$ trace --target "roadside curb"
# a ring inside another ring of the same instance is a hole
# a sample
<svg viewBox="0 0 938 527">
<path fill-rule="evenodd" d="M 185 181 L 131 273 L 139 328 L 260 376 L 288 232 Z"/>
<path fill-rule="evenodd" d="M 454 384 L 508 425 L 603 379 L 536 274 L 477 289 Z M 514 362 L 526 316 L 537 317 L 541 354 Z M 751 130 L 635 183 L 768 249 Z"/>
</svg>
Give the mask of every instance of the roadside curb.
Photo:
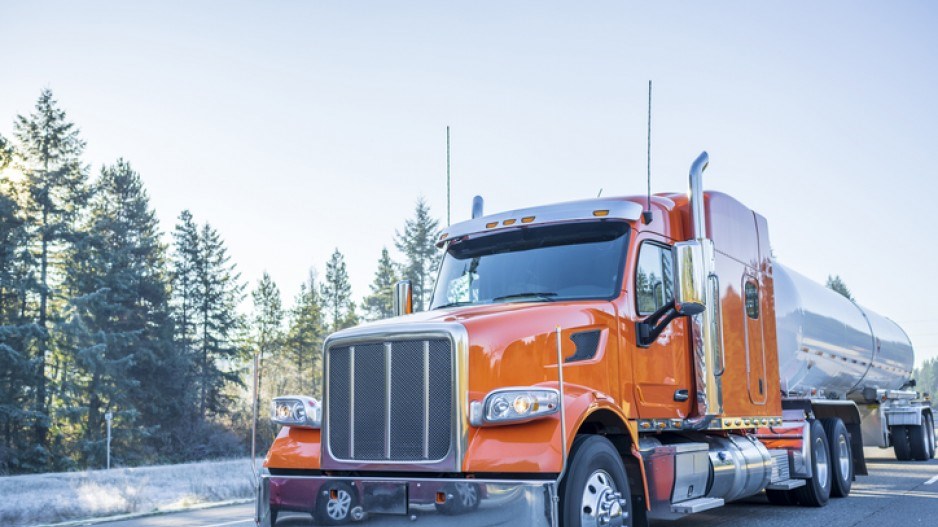
<svg viewBox="0 0 938 527">
<path fill-rule="evenodd" d="M 225 506 L 249 503 L 253 502 L 255 498 L 239 499 L 197 504 L 190 506 L 169 508 L 143 512 L 130 513 L 103 517 L 82 519 L 50 524 L 37 524 L 29 527 L 75 527 L 117 521 L 189 511 L 199 510 Z"/>
</svg>

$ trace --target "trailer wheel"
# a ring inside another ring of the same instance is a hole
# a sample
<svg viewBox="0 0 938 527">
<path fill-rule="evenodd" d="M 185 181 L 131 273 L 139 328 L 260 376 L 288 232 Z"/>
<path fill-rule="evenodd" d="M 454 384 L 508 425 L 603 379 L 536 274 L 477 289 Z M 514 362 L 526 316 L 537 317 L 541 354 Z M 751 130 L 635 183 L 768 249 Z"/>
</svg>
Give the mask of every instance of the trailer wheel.
<svg viewBox="0 0 938 527">
<path fill-rule="evenodd" d="M 832 477 L 830 447 L 828 439 L 823 426 L 819 421 L 813 420 L 810 425 L 811 459 L 813 476 L 807 480 L 805 486 L 794 489 L 795 495 L 800 505 L 806 506 L 819 507 L 826 505 L 829 500 L 831 492 Z"/>
<path fill-rule="evenodd" d="M 908 461 L 912 459 L 912 447 L 910 437 L 909 426 L 890 426 L 890 433 L 892 442 L 897 460 L 902 461 Z"/>
<path fill-rule="evenodd" d="M 927 420 L 927 424 L 926 429 L 928 434 L 929 440 L 929 444 L 928 459 L 934 458 L 936 451 L 936 439 L 934 417 L 932 413 L 929 412 L 924 415 Z"/>
<path fill-rule="evenodd" d="M 632 527 L 632 512 L 628 480 L 623 462 L 618 452 L 611 442 L 604 437 L 596 435 L 584 435 L 576 438 L 573 443 L 567 471 L 559 488 L 561 525 L 568 527 L 583 527 L 593 525 L 601 525 L 613 527 Z"/>
<path fill-rule="evenodd" d="M 911 447 L 911 454 L 913 459 L 919 461 L 927 461 L 933 457 L 934 451 L 932 446 L 933 426 L 929 421 L 930 417 L 929 413 L 923 413 L 922 418 L 922 424 L 908 427 L 909 433 L 909 440 Z M 931 427 L 931 433 L 928 432 Z"/>
<path fill-rule="evenodd" d="M 850 492 L 854 475 L 853 459 L 850 438 L 843 421 L 837 417 L 829 419 L 822 419 L 821 422 L 827 435 L 830 446 L 832 476 L 831 497 L 847 497 Z"/>
</svg>

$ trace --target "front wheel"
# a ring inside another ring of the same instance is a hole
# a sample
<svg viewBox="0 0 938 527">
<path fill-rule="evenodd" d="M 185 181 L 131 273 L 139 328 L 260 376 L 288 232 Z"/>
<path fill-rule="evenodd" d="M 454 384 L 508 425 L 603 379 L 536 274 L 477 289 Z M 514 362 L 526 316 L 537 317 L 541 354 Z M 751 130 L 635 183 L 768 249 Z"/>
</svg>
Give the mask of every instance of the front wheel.
<svg viewBox="0 0 938 527">
<path fill-rule="evenodd" d="M 596 526 L 619 527 L 632 527 L 632 510 L 628 482 L 623 462 L 618 452 L 611 442 L 604 437 L 595 435 L 578 436 L 574 441 L 568 463 L 568 470 L 559 488 L 561 524 L 567 527 L 591 527 Z"/>
</svg>

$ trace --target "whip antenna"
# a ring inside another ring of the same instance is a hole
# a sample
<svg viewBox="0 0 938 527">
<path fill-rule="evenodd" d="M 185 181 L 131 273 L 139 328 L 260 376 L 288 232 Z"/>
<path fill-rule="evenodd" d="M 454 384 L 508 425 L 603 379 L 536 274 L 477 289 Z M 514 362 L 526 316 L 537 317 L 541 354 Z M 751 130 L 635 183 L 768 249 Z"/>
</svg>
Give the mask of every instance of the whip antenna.
<svg viewBox="0 0 938 527">
<path fill-rule="evenodd" d="M 651 144 L 651 121 L 652 87 L 652 81 L 649 79 L 648 86 L 648 108 L 647 131 L 647 192 L 646 211 L 643 212 L 642 216 L 644 224 L 648 224 L 652 222 L 651 202 L 651 170 L 650 166 Z"/>
<path fill-rule="evenodd" d="M 446 131 L 446 169 L 447 191 L 447 226 L 451 225 L 451 215 L 450 211 L 451 207 L 450 161 L 450 128 L 447 124 Z"/>
</svg>

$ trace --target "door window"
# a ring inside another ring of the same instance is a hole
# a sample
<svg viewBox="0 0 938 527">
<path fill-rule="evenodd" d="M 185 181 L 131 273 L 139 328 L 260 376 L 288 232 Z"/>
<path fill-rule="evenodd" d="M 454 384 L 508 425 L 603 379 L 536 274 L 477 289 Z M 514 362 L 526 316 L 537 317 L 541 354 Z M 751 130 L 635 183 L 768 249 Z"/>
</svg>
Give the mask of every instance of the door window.
<svg viewBox="0 0 938 527">
<path fill-rule="evenodd" d="M 638 314 L 643 315 L 650 314 L 673 300 L 673 286 L 672 257 L 670 248 L 650 242 L 641 244 L 635 280 L 636 299 Z"/>
</svg>

